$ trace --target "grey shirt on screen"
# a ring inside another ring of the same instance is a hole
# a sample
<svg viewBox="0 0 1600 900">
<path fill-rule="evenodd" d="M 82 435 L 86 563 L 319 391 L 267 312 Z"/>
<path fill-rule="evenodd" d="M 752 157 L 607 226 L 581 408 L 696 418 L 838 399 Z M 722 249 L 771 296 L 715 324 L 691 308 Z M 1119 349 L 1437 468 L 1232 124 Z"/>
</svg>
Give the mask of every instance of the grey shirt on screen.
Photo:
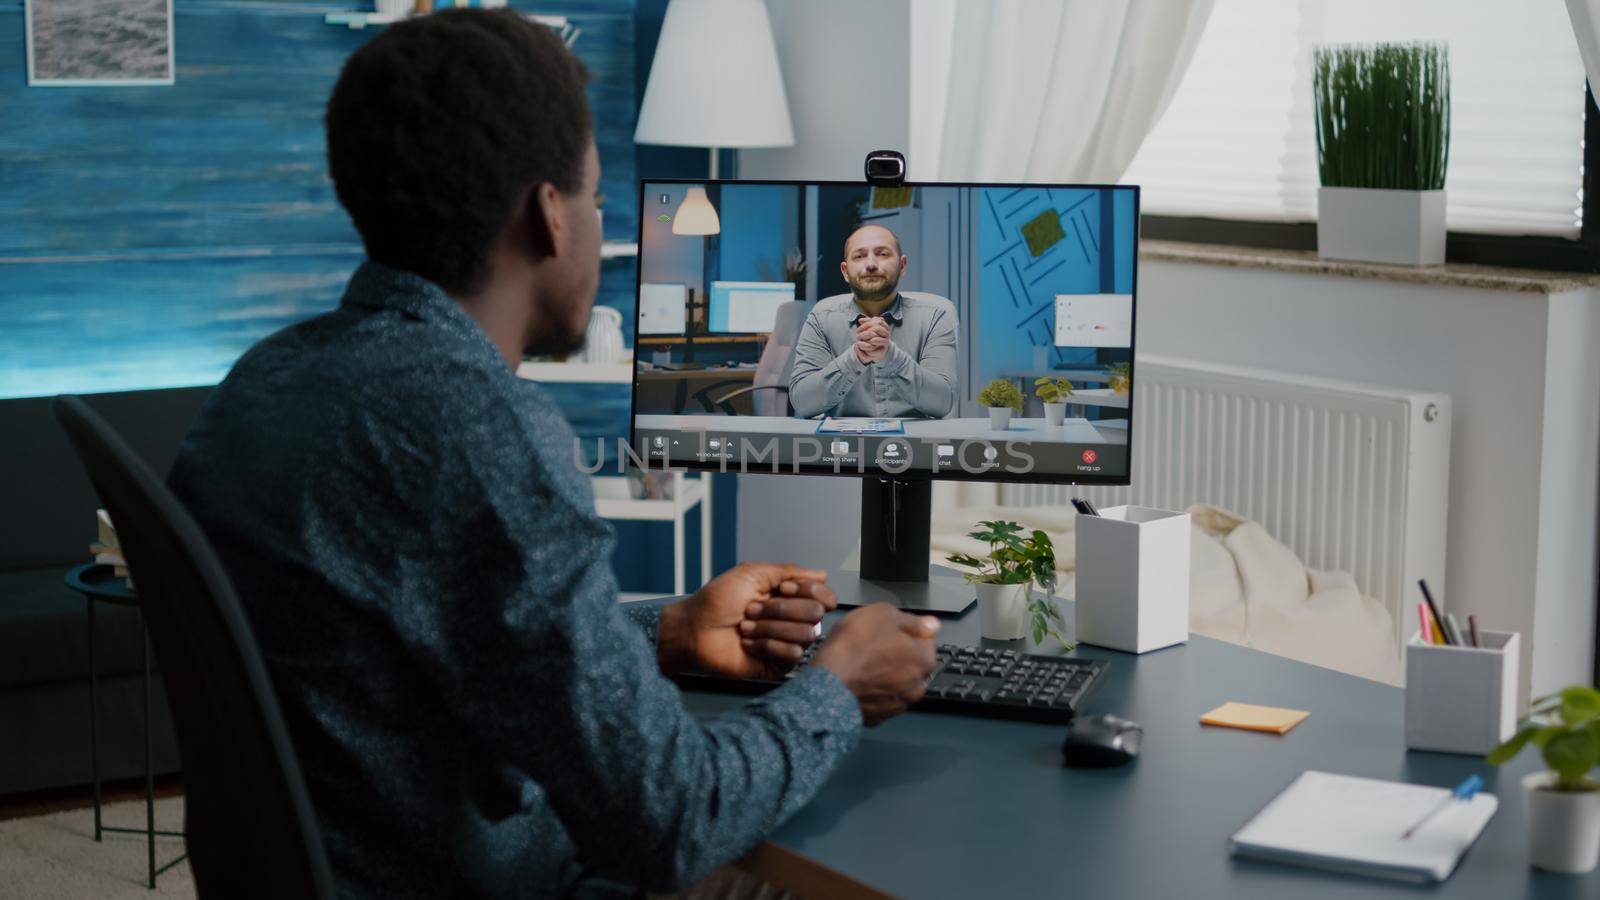
<svg viewBox="0 0 1600 900">
<path fill-rule="evenodd" d="M 666 889 L 691 882 L 744 852 L 806 803 L 857 741 L 862 722 L 855 698 L 832 673 L 815 665 L 735 713 L 703 721 L 691 716 L 657 662 L 658 610 L 617 603 L 612 528 L 596 514 L 589 481 L 574 464 L 573 432 L 542 388 L 514 376 L 491 341 L 444 290 L 418 277 L 369 262 L 357 270 L 338 308 L 278 332 L 250 349 L 211 395 L 183 446 L 169 479 L 225 563 L 267 661 L 343 897 L 524 897 Z"/>
<path fill-rule="evenodd" d="M 950 300 L 932 295 L 900 293 L 883 315 L 891 334 L 890 348 L 881 363 L 862 364 L 854 350 L 857 321 L 865 315 L 849 293 L 820 299 L 804 323 L 796 348 L 789 397 L 797 416 L 808 418 L 823 415 L 841 416 L 943 418 L 952 412 L 956 402 L 957 314 Z"/>
</svg>

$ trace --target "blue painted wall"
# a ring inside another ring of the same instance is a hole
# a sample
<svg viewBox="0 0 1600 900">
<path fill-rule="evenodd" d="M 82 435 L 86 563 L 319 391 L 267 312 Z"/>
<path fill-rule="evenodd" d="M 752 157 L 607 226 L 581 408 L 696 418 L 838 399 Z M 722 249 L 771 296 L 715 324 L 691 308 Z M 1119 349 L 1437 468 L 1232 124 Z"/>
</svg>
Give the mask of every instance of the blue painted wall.
<svg viewBox="0 0 1600 900">
<path fill-rule="evenodd" d="M 671 549 L 670 532 L 660 523 L 616 523 L 619 550 L 616 568 L 623 590 L 660 592 L 670 588 Z M 704 179 L 709 175 L 709 153 L 700 149 L 636 145 L 634 154 L 639 179 L 660 178 Z M 737 521 L 737 480 L 735 475 L 715 475 L 714 480 L 713 529 L 713 571 L 722 572 L 736 563 Z M 637 119 L 637 103 L 641 104 L 668 0 L 637 0 L 634 19 L 635 87 L 635 114 L 629 126 Z M 691 513 L 687 537 L 691 559 L 698 560 L 699 512 Z M 671 280 L 699 279 L 691 260 L 665 274 Z M 735 173 L 735 152 L 723 151 L 720 169 L 726 177 Z M 691 585 L 704 579 L 697 562 L 688 568 Z M 633 311 L 631 307 L 624 314 L 631 330 Z M 647 229 L 655 212 L 652 208 L 646 217 Z M 676 208 L 676 199 L 669 206 Z"/>
<path fill-rule="evenodd" d="M 356 4 L 175 0 L 176 85 L 167 88 L 32 88 L 26 87 L 22 4 L 0 6 L 0 64 L 15 75 L 0 82 L 0 360 L 0 398 L 214 384 L 250 343 L 277 329 L 335 305 L 344 281 L 361 258 L 360 242 L 332 194 L 324 160 L 321 112 L 343 60 L 374 33 L 323 24 L 324 12 Z M 585 31 L 576 48 L 593 75 L 591 89 L 611 237 L 631 241 L 636 221 L 632 132 L 635 104 L 632 0 L 572 0 L 560 9 Z M 599 301 L 632 312 L 631 259 L 605 265 Z M 585 405 L 583 429 L 615 431 L 627 401 L 599 410 Z"/>
<path fill-rule="evenodd" d="M 262 336 L 335 305 L 346 279 L 362 257 L 358 238 L 334 198 L 326 174 L 320 115 L 343 60 L 375 33 L 323 24 L 326 11 L 371 8 L 354 2 L 175 0 L 176 85 L 150 88 L 27 88 L 22 4 L 0 0 L 0 71 L 12 73 L 0 79 L 0 404 L 7 398 L 214 384 L 243 350 Z M 624 0 L 578 0 L 535 4 L 518 1 L 512 5 L 568 16 L 584 31 L 575 48 L 592 75 L 589 91 L 603 173 L 607 238 L 628 241 L 636 235 L 636 173 L 632 128 L 665 2 Z M 613 386 L 579 386 L 555 390 L 580 435 L 612 438 L 628 432 L 629 391 Z M 670 540 L 660 526 L 636 535 L 624 526 L 618 568 L 627 589 L 660 588 L 670 565 Z M 598 301 L 622 310 L 632 344 L 634 260 L 625 258 L 604 263 Z M 732 480 L 719 496 L 718 567 L 731 564 L 733 548 Z M 661 175 L 704 176 L 704 153 L 669 151 Z"/>
<path fill-rule="evenodd" d="M 972 396 L 1003 369 L 1031 366 L 1033 346 L 1050 347 L 1052 365 L 1092 367 L 1128 358 L 1127 352 L 1103 349 L 1054 347 L 1054 297 L 1059 294 L 1131 293 L 1136 226 L 1132 191 L 987 188 L 978 191 L 979 335 L 975 378 L 969 392 Z M 1022 234 L 1022 226 L 1043 216 L 1053 217 L 1060 227 L 1058 238 L 1035 254 Z"/>
<path fill-rule="evenodd" d="M 801 188 L 796 186 L 772 185 L 722 186 L 719 214 L 723 226 L 719 244 L 719 280 L 754 281 L 782 281 L 785 254 L 799 248 L 801 241 L 799 232 Z"/>
</svg>

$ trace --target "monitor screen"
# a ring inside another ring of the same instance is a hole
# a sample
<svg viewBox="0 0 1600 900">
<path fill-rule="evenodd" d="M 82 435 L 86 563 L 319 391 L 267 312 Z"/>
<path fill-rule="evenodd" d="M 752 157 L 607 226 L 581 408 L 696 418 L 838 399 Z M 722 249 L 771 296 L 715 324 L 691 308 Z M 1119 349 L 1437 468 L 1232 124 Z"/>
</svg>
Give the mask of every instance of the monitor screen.
<svg viewBox="0 0 1600 900">
<path fill-rule="evenodd" d="M 795 300 L 795 285 L 791 282 L 713 281 L 710 286 L 708 305 L 708 331 L 714 333 L 766 334 L 772 332 L 780 304 Z"/>
<path fill-rule="evenodd" d="M 641 183 L 639 350 L 635 365 L 631 452 L 643 464 L 706 470 L 924 476 L 958 479 L 1128 484 L 1136 289 L 1138 189 L 1134 186 L 923 184 L 886 188 L 851 182 L 701 182 L 654 180 Z M 645 286 L 677 284 L 693 299 L 678 332 L 646 326 Z M 677 206 L 692 186 L 704 186 L 720 222 L 716 234 L 676 234 L 671 227 Z"/>
<path fill-rule="evenodd" d="M 638 293 L 638 310 L 637 335 L 680 335 L 685 333 L 688 304 L 687 294 L 688 288 L 685 284 L 641 282 Z"/>
</svg>

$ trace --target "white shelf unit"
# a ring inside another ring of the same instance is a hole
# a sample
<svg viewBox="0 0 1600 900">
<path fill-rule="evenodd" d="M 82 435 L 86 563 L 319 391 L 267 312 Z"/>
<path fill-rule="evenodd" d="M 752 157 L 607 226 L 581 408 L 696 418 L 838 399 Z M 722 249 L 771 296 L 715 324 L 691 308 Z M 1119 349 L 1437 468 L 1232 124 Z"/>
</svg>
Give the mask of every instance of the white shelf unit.
<svg viewBox="0 0 1600 900">
<path fill-rule="evenodd" d="M 633 379 L 633 365 L 631 355 L 626 361 L 614 363 L 566 362 L 547 362 L 525 361 L 520 363 L 516 371 L 517 376 L 527 380 L 544 383 L 572 383 L 631 384 Z"/>
<path fill-rule="evenodd" d="M 712 523 L 712 488 L 710 474 L 704 473 L 693 479 L 687 478 L 683 472 L 672 472 L 672 497 L 665 499 L 646 500 L 633 498 L 629 492 L 629 480 L 624 477 L 596 477 L 592 479 L 597 513 L 607 520 L 671 522 L 673 529 L 673 596 L 686 593 L 685 529 L 687 513 L 697 505 L 701 507 L 700 530 L 701 534 L 700 563 L 702 580 L 709 578 L 711 570 Z"/>
</svg>

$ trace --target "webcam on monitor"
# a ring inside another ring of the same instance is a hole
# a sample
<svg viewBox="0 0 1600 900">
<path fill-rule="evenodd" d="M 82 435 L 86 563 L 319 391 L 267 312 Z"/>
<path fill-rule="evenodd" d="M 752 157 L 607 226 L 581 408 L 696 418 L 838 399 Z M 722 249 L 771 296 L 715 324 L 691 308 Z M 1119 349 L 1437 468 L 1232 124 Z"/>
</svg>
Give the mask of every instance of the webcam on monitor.
<svg viewBox="0 0 1600 900">
<path fill-rule="evenodd" d="M 873 185 L 897 187 L 903 183 L 906 173 L 906 162 L 903 153 L 891 150 L 874 150 L 866 156 L 864 167 L 866 180 Z"/>
</svg>

